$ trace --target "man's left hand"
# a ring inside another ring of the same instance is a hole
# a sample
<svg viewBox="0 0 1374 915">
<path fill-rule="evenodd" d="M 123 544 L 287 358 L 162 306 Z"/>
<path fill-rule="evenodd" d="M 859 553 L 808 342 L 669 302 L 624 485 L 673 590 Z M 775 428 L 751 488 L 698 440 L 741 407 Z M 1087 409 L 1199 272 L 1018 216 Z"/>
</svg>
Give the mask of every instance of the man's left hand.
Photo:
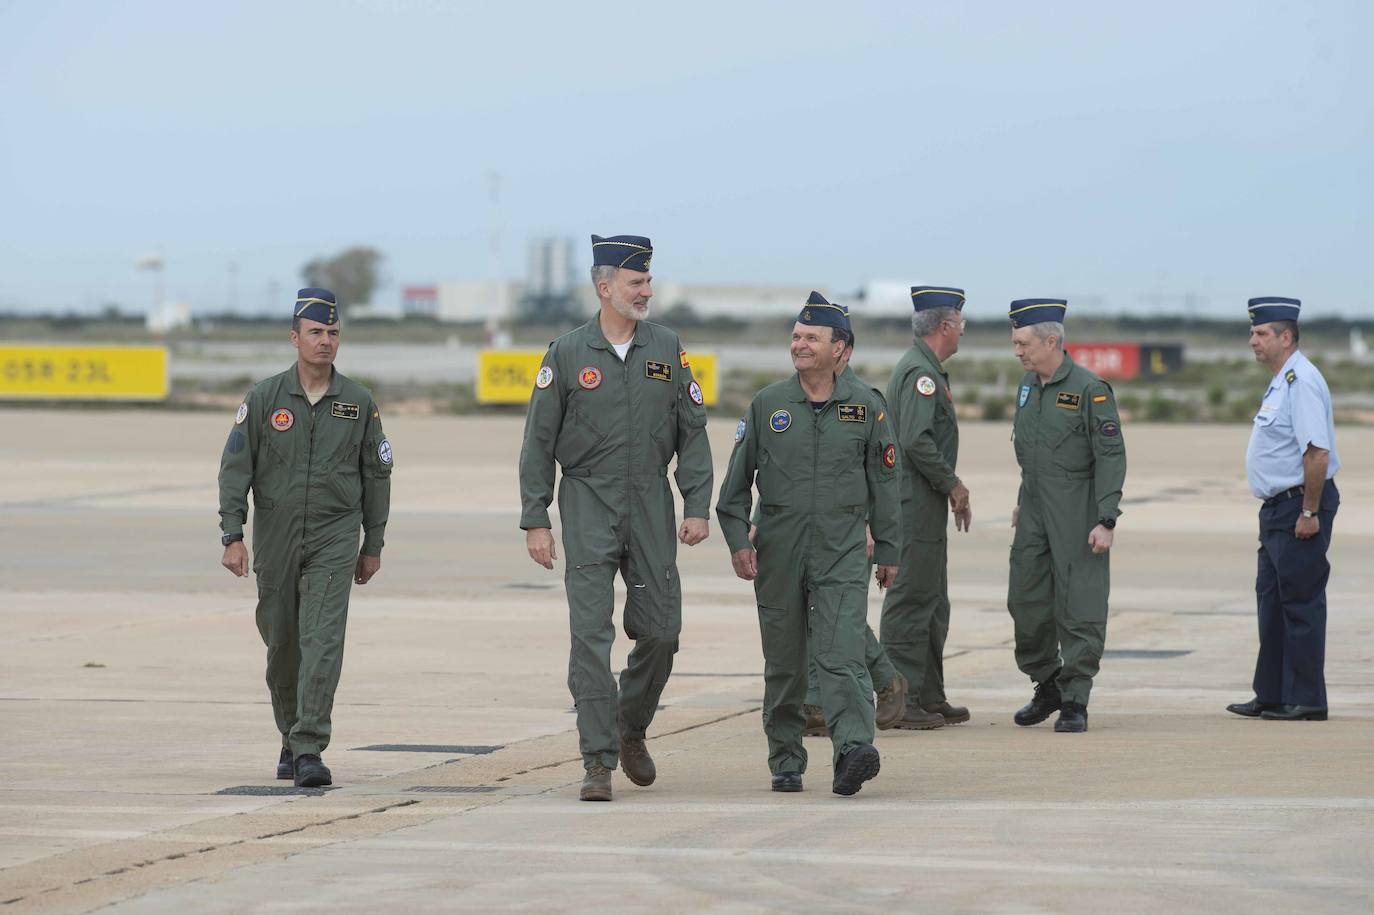
<svg viewBox="0 0 1374 915">
<path fill-rule="evenodd" d="M 369 556 L 360 554 L 355 567 L 354 582 L 359 585 L 366 585 L 379 570 L 381 565 L 380 556 Z"/>
<path fill-rule="evenodd" d="M 891 585 L 895 580 L 898 571 L 898 567 L 894 565 L 877 565 L 875 571 L 875 579 L 880 589 L 885 589 Z"/>
<path fill-rule="evenodd" d="M 1114 539 L 1114 530 L 1109 529 L 1099 523 L 1089 532 L 1088 543 L 1094 554 L 1106 553 L 1112 547 Z"/>
<path fill-rule="evenodd" d="M 709 523 L 706 519 L 698 518 L 684 518 L 678 535 L 681 542 L 688 546 L 693 546 L 705 540 L 709 535 Z"/>
<path fill-rule="evenodd" d="M 1309 518 L 1300 516 L 1297 521 L 1294 532 L 1297 539 L 1305 540 L 1310 539 L 1318 534 L 1320 530 L 1320 521 L 1318 517 L 1314 516 Z"/>
</svg>

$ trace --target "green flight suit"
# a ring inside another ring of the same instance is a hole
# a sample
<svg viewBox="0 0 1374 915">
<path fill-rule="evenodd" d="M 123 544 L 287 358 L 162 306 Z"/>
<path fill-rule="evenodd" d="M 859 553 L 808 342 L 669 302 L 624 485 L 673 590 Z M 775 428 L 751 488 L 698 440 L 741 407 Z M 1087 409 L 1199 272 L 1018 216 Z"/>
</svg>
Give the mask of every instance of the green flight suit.
<svg viewBox="0 0 1374 915">
<path fill-rule="evenodd" d="M 758 573 L 755 583 L 765 667 L 763 723 L 769 746 L 769 768 L 773 774 L 805 772 L 808 757 L 802 742 L 810 641 L 814 640 L 821 700 L 832 741 L 834 761 L 860 743 L 874 741 L 873 686 L 864 662 L 868 575 L 865 525 L 872 525 L 875 563 L 895 566 L 901 539 L 896 487 L 897 453 L 880 399 L 866 386 L 844 377 L 837 379 L 834 394 L 817 415 L 796 376 L 760 390 L 737 428 L 735 445 L 717 503 L 717 516 L 731 554 L 749 548 L 751 489 L 757 483 L 762 512 L 756 538 Z"/>
<path fill-rule="evenodd" d="M 917 708 L 946 701 L 943 676 L 943 653 L 950 622 L 947 569 L 949 493 L 957 483 L 958 427 L 948 375 L 926 342 L 918 338 L 893 370 L 887 394 L 901 454 L 901 497 L 903 541 L 899 575 L 884 599 L 880 628 L 882 645 L 909 685 L 908 704 Z"/>
<path fill-rule="evenodd" d="M 282 743 L 296 756 L 322 753 L 330 742 L 332 705 L 341 670 L 348 603 L 363 530 L 361 554 L 380 557 L 389 511 L 392 452 L 370 391 L 334 370 L 326 394 L 312 408 L 300 383 L 297 366 L 254 385 L 240 407 L 222 456 L 219 475 L 221 529 L 227 534 L 242 533 L 248 510 L 247 492 L 253 491 L 253 566 L 258 585 L 257 626 L 267 648 L 266 678 Z"/>
<path fill-rule="evenodd" d="M 1035 372 L 1025 374 L 1019 388 L 1012 437 L 1022 476 L 1018 499 L 1019 515 L 1010 554 L 1008 605 L 1015 627 L 1015 657 L 1020 670 L 1041 685 L 1055 674 L 1064 701 L 1086 705 L 1104 648 L 1109 586 L 1109 553 L 1094 554 L 1088 544 L 1089 533 L 1100 521 L 1117 519 L 1126 469 L 1126 452 L 1111 386 L 1064 354 L 1064 362 L 1044 386 Z"/>
<path fill-rule="evenodd" d="M 545 355 L 529 405 L 519 463 L 523 530 L 552 528 L 547 509 L 554 495 L 555 462 L 563 469 L 558 491 L 571 637 L 568 684 L 576 706 L 580 745 L 585 768 L 617 766 L 621 738 L 643 739 L 672 668 L 681 626 L 681 590 L 676 566 L 677 526 L 666 468 L 677 454 L 675 478 L 684 502 L 684 517 L 708 519 L 713 475 L 703 398 L 677 334 L 665 327 L 641 320 L 623 363 L 603 334 L 598 317 L 553 342 Z M 634 644 L 618 686 L 609 669 L 613 637 L 614 579 L 617 569 L 628 589 L 623 625 Z"/>
</svg>

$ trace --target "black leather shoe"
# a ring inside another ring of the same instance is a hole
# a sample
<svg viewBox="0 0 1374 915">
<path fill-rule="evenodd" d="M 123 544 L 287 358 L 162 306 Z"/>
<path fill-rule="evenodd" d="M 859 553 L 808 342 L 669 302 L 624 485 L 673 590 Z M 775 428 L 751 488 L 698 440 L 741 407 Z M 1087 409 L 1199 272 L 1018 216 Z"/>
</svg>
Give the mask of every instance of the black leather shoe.
<svg viewBox="0 0 1374 915">
<path fill-rule="evenodd" d="M 1268 710 L 1281 708 L 1276 704 L 1260 702 L 1257 697 L 1246 702 L 1229 704 L 1226 708 L 1227 711 L 1240 716 L 1253 718 L 1260 717 L 1261 713 Z"/>
<path fill-rule="evenodd" d="M 1054 726 L 1054 731 L 1059 732 L 1077 733 L 1086 732 L 1088 725 L 1087 708 L 1081 704 L 1073 702 L 1064 702 L 1061 707 L 1060 715 Z"/>
<path fill-rule="evenodd" d="M 1327 708 L 1292 705 L 1282 705 L 1261 712 L 1260 717 L 1265 720 L 1306 721 L 1325 721 L 1329 717 Z"/>
<path fill-rule="evenodd" d="M 1013 717 L 1014 723 L 1020 726 L 1030 726 L 1043 722 L 1056 711 L 1060 710 L 1062 703 L 1062 697 L 1057 684 L 1057 673 L 1043 683 L 1036 685 L 1032 701 L 1016 712 Z"/>
<path fill-rule="evenodd" d="M 801 792 L 803 788 L 803 782 L 801 773 L 783 773 L 772 776 L 771 790 L 777 792 Z"/>
<path fill-rule="evenodd" d="M 283 747 L 281 751 L 277 767 L 276 777 L 279 779 L 290 779 L 294 778 L 294 771 L 293 758 L 289 748 Z"/>
<path fill-rule="evenodd" d="M 313 754 L 303 754 L 294 759 L 294 783 L 296 787 L 319 787 L 332 785 L 332 776 L 330 770 L 323 763 L 319 755 Z"/>
<path fill-rule="evenodd" d="M 841 756 L 836 766 L 832 789 L 834 793 L 845 796 L 855 795 L 861 789 L 863 782 L 874 778 L 880 771 L 880 757 L 876 748 L 870 744 L 860 744 Z"/>
</svg>

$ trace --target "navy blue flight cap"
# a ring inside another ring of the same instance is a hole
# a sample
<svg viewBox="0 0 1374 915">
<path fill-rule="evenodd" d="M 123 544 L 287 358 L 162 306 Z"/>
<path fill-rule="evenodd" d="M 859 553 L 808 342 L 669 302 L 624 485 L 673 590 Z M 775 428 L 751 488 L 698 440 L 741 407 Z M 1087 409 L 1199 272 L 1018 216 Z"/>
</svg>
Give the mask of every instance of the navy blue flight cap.
<svg viewBox="0 0 1374 915">
<path fill-rule="evenodd" d="M 299 289 L 295 307 L 294 316 L 329 325 L 338 323 L 338 311 L 334 294 L 327 289 L 310 287 Z"/>
<path fill-rule="evenodd" d="M 965 303 L 965 295 L 964 290 L 951 287 L 923 286 L 911 286 L 911 293 L 913 309 L 918 312 L 930 309 L 947 307 L 962 310 Z"/>
<path fill-rule="evenodd" d="M 591 238 L 593 251 L 593 265 L 598 266 L 610 266 L 642 272 L 649 272 L 653 251 L 649 237 L 622 235 L 603 237 L 593 234 Z"/>
<path fill-rule="evenodd" d="M 1252 326 L 1278 321 L 1298 321 L 1301 304 L 1300 300 L 1294 298 L 1276 297 L 1258 297 L 1248 300 L 1248 307 Z"/>
<path fill-rule="evenodd" d="M 1010 306 L 1009 315 L 1013 327 L 1017 328 L 1040 323 L 1053 322 L 1062 323 L 1067 309 L 1067 301 L 1063 299 L 1035 298 L 1012 301 Z"/>
<path fill-rule="evenodd" d="M 812 290 L 796 321 L 807 326 L 829 326 L 841 332 L 847 340 L 850 329 L 849 319 L 843 307 L 830 302 L 818 292 Z"/>
</svg>

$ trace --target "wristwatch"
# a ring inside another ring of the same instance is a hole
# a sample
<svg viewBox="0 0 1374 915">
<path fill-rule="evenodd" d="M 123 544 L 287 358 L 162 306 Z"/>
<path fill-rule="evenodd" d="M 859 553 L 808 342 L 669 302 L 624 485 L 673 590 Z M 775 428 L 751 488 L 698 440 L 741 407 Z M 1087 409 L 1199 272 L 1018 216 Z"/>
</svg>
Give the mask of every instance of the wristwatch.
<svg viewBox="0 0 1374 915">
<path fill-rule="evenodd" d="M 1116 525 L 1116 518 L 1109 518 L 1107 519 L 1100 519 L 1099 524 L 1109 530 L 1113 530 Z"/>
<path fill-rule="evenodd" d="M 1313 518 L 1317 517 L 1317 512 L 1312 511 L 1304 509 L 1301 512 L 1301 516 L 1304 518 Z"/>
<path fill-rule="evenodd" d="M 227 547 L 232 543 L 244 540 L 242 532 L 238 533 L 233 533 L 223 534 L 221 538 L 222 546 Z"/>
</svg>

